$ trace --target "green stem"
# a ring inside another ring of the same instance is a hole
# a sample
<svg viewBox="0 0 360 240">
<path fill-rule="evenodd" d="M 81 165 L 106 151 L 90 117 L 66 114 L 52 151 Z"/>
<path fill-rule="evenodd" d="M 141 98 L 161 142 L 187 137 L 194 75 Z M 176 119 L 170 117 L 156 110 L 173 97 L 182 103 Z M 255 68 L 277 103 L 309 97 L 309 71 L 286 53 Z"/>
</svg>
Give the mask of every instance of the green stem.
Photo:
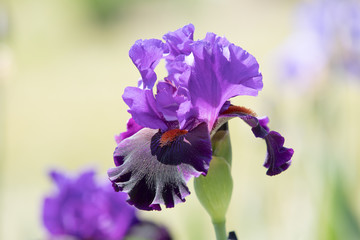
<svg viewBox="0 0 360 240">
<path fill-rule="evenodd" d="M 225 221 L 221 221 L 223 222 L 213 222 L 213 224 L 216 236 L 216 240 L 226 240 L 227 238 L 226 234 Z"/>
</svg>

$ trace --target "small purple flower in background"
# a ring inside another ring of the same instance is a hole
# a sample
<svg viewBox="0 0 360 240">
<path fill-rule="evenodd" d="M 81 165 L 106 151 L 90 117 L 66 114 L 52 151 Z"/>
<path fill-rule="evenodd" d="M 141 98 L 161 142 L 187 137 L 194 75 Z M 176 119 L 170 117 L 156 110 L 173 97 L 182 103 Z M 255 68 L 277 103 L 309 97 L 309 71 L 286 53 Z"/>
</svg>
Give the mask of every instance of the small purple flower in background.
<svg viewBox="0 0 360 240">
<path fill-rule="evenodd" d="M 116 167 L 108 170 L 108 174 L 115 190 L 128 193 L 129 197 L 128 202 L 138 208 L 145 210 L 161 210 L 160 204 L 171 207 L 180 202 L 184 202 L 186 196 L 190 194 L 189 190 L 186 184 L 189 179 L 201 175 L 206 175 L 212 158 L 211 137 L 223 124 L 233 117 L 239 117 L 251 126 L 255 136 L 262 138 L 266 141 L 268 153 L 264 166 L 268 168 L 267 175 L 275 175 L 289 168 L 294 150 L 283 147 L 284 139 L 279 133 L 272 131 L 267 127 L 268 118 L 258 119 L 253 111 L 243 107 L 233 106 L 228 100 L 233 97 L 244 95 L 256 96 L 263 86 L 262 78 L 257 61 L 253 56 L 241 48 L 231 43 L 224 37 L 220 37 L 213 33 L 208 33 L 204 39 L 193 41 L 194 26 L 190 24 L 182 28 L 164 35 L 165 42 L 157 39 L 141 40 L 136 41 L 129 51 L 130 57 L 142 76 L 137 87 L 127 87 L 122 97 L 129 108 L 128 112 L 133 116 L 128 123 L 128 131 L 116 137 L 117 146 L 114 153 L 114 160 Z M 164 58 L 169 76 L 158 82 L 154 93 L 154 86 L 157 80 L 155 69 L 157 65 Z"/>
<path fill-rule="evenodd" d="M 72 236 L 78 239 L 122 239 L 133 224 L 138 221 L 135 215 L 135 209 L 125 203 L 126 195 L 124 194 L 117 195 L 113 193 L 110 185 L 100 186 L 94 182 L 95 171 L 86 171 L 76 178 L 69 178 L 58 171 L 53 171 L 49 174 L 58 187 L 58 191 L 55 195 L 47 197 L 44 201 L 43 214 L 43 221 L 46 228 L 52 236 Z"/>
<path fill-rule="evenodd" d="M 314 78 L 321 76 L 324 72 L 335 69 L 345 71 L 346 73 L 356 77 L 360 77 L 360 5 L 359 1 L 347 0 L 319 0 L 301 4 L 297 9 L 294 27 L 294 32 L 286 41 L 281 48 L 277 50 L 278 54 L 278 60 L 283 70 L 281 79 L 295 79 L 301 82 L 305 85 L 310 85 Z"/>
<path fill-rule="evenodd" d="M 130 233 L 136 235 L 137 230 L 132 228 L 141 229 L 141 226 L 150 226 L 153 231 L 152 236 L 145 239 L 162 240 L 167 240 L 171 239 L 166 229 L 162 228 L 150 223 L 142 222 L 136 217 L 136 209 L 126 203 L 126 194 L 119 194 L 114 192 L 110 184 L 100 185 L 95 182 L 95 171 L 86 171 L 74 178 L 70 178 L 59 172 L 53 171 L 49 174 L 59 190 L 54 194 L 45 198 L 42 211 L 43 224 L 48 231 L 52 239 L 60 239 L 69 238 L 83 240 L 87 239 L 96 240 L 121 240 Z"/>
</svg>

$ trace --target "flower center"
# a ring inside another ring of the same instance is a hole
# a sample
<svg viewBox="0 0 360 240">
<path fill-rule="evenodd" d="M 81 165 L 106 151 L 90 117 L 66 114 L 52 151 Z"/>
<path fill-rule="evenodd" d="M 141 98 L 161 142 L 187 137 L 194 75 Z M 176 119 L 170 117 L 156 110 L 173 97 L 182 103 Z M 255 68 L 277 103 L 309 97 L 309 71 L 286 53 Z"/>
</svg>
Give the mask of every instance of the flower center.
<svg viewBox="0 0 360 240">
<path fill-rule="evenodd" d="M 248 108 L 242 106 L 238 106 L 230 105 L 228 109 L 221 113 L 222 114 L 226 114 L 241 113 L 250 115 L 254 117 L 258 116 L 257 115 L 254 111 Z"/>
<path fill-rule="evenodd" d="M 162 135 L 159 142 L 160 142 L 160 147 L 166 146 L 167 145 L 174 141 L 177 137 L 187 134 L 189 132 L 186 130 L 177 129 L 173 129 L 168 131 L 167 131 L 164 133 Z"/>
</svg>

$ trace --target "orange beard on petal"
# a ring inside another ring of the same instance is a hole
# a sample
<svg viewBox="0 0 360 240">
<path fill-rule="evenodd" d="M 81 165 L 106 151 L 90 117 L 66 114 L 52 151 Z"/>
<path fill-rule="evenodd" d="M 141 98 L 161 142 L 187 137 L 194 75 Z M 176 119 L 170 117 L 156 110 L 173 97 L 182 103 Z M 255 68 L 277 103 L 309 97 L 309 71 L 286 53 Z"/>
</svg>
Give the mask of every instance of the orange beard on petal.
<svg viewBox="0 0 360 240">
<path fill-rule="evenodd" d="M 241 106 L 237 106 L 231 105 L 228 109 L 221 113 L 222 114 L 230 114 L 239 113 L 246 114 L 250 115 L 254 117 L 257 117 L 257 114 L 252 110 L 248 108 Z"/>
<path fill-rule="evenodd" d="M 186 130 L 177 129 L 173 129 L 168 131 L 167 131 L 164 133 L 162 135 L 160 139 L 160 147 L 162 147 L 172 143 L 177 137 L 187 134 L 189 132 Z"/>
</svg>

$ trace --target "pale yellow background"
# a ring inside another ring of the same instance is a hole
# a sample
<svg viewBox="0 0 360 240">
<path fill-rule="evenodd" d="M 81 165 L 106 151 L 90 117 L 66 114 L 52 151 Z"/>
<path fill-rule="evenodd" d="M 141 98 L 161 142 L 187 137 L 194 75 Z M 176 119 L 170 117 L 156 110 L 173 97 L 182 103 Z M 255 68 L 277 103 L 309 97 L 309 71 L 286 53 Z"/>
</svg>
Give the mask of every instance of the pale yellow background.
<svg viewBox="0 0 360 240">
<path fill-rule="evenodd" d="M 113 166 L 112 153 L 115 147 L 113 136 L 125 130 L 129 115 L 121 97 L 126 86 L 136 86 L 139 74 L 128 56 L 128 50 L 138 38 L 161 38 L 163 34 L 193 22 L 195 26 L 195 39 L 203 38 L 208 31 L 223 35 L 255 56 L 259 62 L 263 74 L 264 88 L 258 97 L 237 97 L 233 103 L 250 107 L 260 115 L 269 115 L 270 127 L 282 133 L 286 138 L 285 146 L 295 148 L 293 164 L 285 173 L 275 177 L 266 176 L 262 165 L 266 152 L 265 143 L 260 139 L 254 138 L 248 126 L 239 120 L 233 120 L 230 125 L 233 148 L 233 167 L 234 189 L 227 220 L 227 229 L 236 231 L 240 239 L 253 240 L 318 239 L 317 235 L 321 227 L 321 207 L 327 200 L 324 194 L 324 174 L 327 170 L 318 160 L 326 150 L 318 146 L 326 136 L 310 110 L 315 90 L 299 94 L 296 88 L 284 88 L 274 77 L 271 56 L 292 31 L 292 17 L 295 1 L 238 0 L 128 1 L 120 12 L 120 17 L 111 24 L 105 25 L 96 22 L 84 9 L 85 1 L 63 0 L 3 0 L 0 4 L 0 9 L 6 10 L 9 27 L 7 34 L 0 42 L 1 66 L 1 124 L 0 207 L 0 239 L 13 240 L 30 240 L 45 239 L 47 235 L 41 223 L 41 212 L 42 198 L 53 191 L 53 186 L 46 174 L 49 169 L 58 168 L 75 173 L 86 167 L 96 166 L 100 179 L 106 178 L 106 170 Z M 353 81 L 351 85 L 339 83 L 327 90 L 329 107 L 336 106 L 336 112 L 344 122 L 334 124 L 333 128 L 339 131 L 338 154 L 344 156 L 344 164 L 347 171 L 346 189 L 350 193 L 350 207 L 359 220 L 359 152 L 358 148 L 359 124 L 359 82 Z M 215 239 L 210 220 L 192 191 L 186 202 L 160 212 L 141 212 L 141 217 L 166 225 L 176 240 Z M 157 76 L 164 77 L 166 72 L 160 69 Z M 188 184 L 193 191 L 192 181 Z"/>
</svg>

